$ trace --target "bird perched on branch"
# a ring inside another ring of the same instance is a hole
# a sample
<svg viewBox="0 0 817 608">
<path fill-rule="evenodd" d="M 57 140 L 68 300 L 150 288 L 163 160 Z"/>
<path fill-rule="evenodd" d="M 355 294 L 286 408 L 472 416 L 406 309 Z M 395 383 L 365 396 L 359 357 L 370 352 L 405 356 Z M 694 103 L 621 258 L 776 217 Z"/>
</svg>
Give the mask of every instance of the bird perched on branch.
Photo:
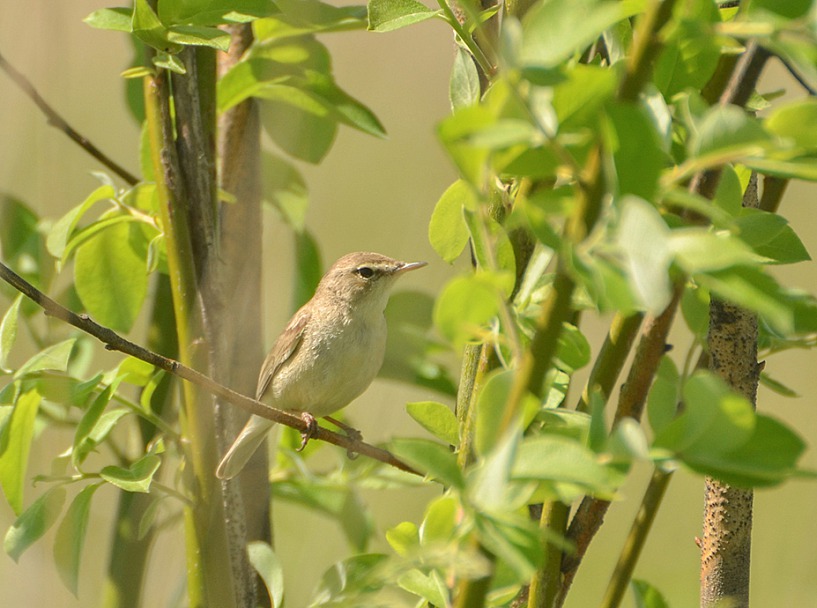
<svg viewBox="0 0 817 608">
<path fill-rule="evenodd" d="M 328 416 L 347 405 L 367 388 L 381 367 L 384 358 L 387 330 L 384 312 L 394 281 L 403 273 L 426 266 L 425 262 L 403 262 L 376 253 L 356 252 L 340 258 L 322 278 L 312 299 L 296 312 L 276 341 L 263 363 L 259 377 L 256 398 L 272 407 L 300 414 L 311 430 L 316 428 L 316 418 Z M 237 475 L 260 445 L 274 422 L 253 414 L 219 464 L 216 473 L 220 479 L 229 479 Z M 308 431 L 304 436 L 304 445 L 310 436 Z"/>
</svg>

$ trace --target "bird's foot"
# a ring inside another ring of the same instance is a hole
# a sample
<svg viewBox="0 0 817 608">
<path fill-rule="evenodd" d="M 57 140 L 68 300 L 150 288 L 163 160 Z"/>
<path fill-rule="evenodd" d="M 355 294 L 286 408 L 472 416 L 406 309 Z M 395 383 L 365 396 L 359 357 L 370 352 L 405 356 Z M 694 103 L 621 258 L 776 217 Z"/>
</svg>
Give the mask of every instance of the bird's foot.
<svg viewBox="0 0 817 608">
<path fill-rule="evenodd" d="M 301 452 L 306 446 L 309 440 L 314 436 L 318 429 L 318 423 L 314 416 L 308 412 L 303 412 L 300 416 L 306 425 L 306 429 L 301 434 L 301 443 L 296 451 Z"/>
<path fill-rule="evenodd" d="M 331 423 L 343 431 L 350 440 L 356 443 L 362 441 L 362 434 L 359 430 L 344 423 L 330 416 L 325 416 L 324 418 Z M 347 451 L 347 457 L 352 460 L 356 459 L 360 455 L 349 448 Z"/>
</svg>

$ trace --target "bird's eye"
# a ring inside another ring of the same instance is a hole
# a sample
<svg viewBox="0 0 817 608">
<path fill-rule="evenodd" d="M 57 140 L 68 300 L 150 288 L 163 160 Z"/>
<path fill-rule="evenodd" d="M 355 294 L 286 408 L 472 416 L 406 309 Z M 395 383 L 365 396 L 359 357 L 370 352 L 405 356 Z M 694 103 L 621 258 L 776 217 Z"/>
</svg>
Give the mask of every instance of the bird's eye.
<svg viewBox="0 0 817 608">
<path fill-rule="evenodd" d="M 363 266 L 356 269 L 356 273 L 363 278 L 370 278 L 374 275 L 374 271 L 371 267 Z"/>
</svg>

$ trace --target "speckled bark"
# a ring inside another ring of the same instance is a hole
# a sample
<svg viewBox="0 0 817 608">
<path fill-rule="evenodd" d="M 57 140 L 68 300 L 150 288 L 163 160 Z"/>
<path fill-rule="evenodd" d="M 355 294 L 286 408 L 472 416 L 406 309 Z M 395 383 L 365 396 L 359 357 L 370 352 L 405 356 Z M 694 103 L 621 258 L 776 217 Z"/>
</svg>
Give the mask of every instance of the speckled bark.
<svg viewBox="0 0 817 608">
<path fill-rule="evenodd" d="M 705 507 L 701 548 L 701 608 L 713 608 L 717 605 L 727 605 L 733 608 L 747 608 L 749 604 L 749 590 L 753 491 L 734 487 L 711 478 L 706 478 Z M 761 366 L 757 361 L 757 339 L 758 327 L 756 315 L 737 306 L 713 298 L 710 305 L 710 326 L 708 336 L 710 355 L 710 369 L 721 377 L 737 392 L 756 404 L 756 395 Z M 757 206 L 756 180 L 752 181 L 746 193 L 743 206 Z"/>
</svg>

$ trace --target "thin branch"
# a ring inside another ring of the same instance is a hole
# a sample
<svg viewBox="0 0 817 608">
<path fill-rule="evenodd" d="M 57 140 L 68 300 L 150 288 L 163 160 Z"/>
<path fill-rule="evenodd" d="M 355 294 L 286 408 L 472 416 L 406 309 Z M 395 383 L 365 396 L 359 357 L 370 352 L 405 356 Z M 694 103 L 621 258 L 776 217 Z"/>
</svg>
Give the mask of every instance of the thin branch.
<svg viewBox="0 0 817 608">
<path fill-rule="evenodd" d="M 808 83 L 799 72 L 791 63 L 789 60 L 779 55 L 776 55 L 780 62 L 789 73 L 803 88 L 811 96 L 817 95 L 817 90 Z"/>
<path fill-rule="evenodd" d="M 30 98 L 46 117 L 49 124 L 62 131 L 89 154 L 117 175 L 132 187 L 140 180 L 118 164 L 105 154 L 85 137 L 74 129 L 48 104 L 24 75 L 15 68 L 0 54 L 0 66 L 17 86 Z"/>
<path fill-rule="evenodd" d="M 177 361 L 158 354 L 125 339 L 112 330 L 95 322 L 86 315 L 74 313 L 56 302 L 15 273 L 4 264 L 0 263 L 0 278 L 25 295 L 43 309 L 47 315 L 57 318 L 100 340 L 107 350 L 116 351 L 132 356 L 175 375 L 196 385 L 246 411 L 304 432 L 308 429 L 306 422 L 296 415 L 276 409 L 234 391 Z M 352 452 L 364 455 L 409 473 L 421 475 L 420 473 L 385 450 L 320 427 L 312 437 L 333 444 Z"/>
</svg>

